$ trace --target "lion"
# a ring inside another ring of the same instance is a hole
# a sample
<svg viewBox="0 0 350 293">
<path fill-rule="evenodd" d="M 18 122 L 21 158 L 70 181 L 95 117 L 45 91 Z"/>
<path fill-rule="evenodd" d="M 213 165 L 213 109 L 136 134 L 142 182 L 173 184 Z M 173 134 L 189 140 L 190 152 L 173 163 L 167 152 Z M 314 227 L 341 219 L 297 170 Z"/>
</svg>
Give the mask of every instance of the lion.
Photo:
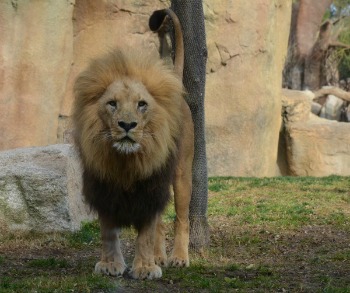
<svg viewBox="0 0 350 293">
<path fill-rule="evenodd" d="M 161 266 L 189 266 L 189 206 L 192 188 L 192 164 L 194 152 L 194 133 L 191 112 L 184 98 L 182 78 L 184 55 L 181 27 L 176 15 L 169 9 L 154 12 L 150 20 L 150 26 L 153 30 L 160 29 L 164 19 L 171 17 L 174 23 L 176 42 L 174 69 L 170 68 L 158 57 L 144 56 L 135 51 L 118 49 L 92 61 L 88 68 L 78 76 L 74 86 L 75 99 L 73 109 L 74 138 L 81 159 L 83 170 L 83 193 L 87 201 L 97 213 L 101 228 L 102 248 L 101 260 L 95 265 L 95 272 L 116 276 L 122 275 L 128 270 L 121 251 L 119 235 L 121 228 L 134 226 L 138 234 L 135 247 L 135 254 L 130 273 L 131 277 L 138 279 L 153 279 L 162 277 Z M 174 245 L 171 255 L 168 259 L 165 247 L 165 228 L 160 216 L 169 201 L 171 184 L 173 187 L 176 216 Z"/>
</svg>

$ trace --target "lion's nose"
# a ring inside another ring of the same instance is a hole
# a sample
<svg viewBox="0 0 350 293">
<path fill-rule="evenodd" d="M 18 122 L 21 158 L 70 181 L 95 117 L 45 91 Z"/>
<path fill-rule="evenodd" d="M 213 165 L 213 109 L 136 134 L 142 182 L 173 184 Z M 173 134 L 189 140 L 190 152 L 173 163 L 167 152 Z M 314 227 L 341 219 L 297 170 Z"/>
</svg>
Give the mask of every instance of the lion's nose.
<svg viewBox="0 0 350 293">
<path fill-rule="evenodd" d="M 127 123 L 123 121 L 118 121 L 118 125 L 122 128 L 127 132 L 132 129 L 136 127 L 137 125 L 137 123 L 135 122 Z"/>
</svg>

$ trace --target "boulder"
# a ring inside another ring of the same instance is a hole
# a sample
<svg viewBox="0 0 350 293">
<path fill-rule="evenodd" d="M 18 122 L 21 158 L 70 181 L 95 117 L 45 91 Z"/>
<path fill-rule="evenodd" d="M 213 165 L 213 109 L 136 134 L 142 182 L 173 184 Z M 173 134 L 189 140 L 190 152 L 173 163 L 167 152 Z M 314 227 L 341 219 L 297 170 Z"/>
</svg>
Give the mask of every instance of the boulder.
<svg viewBox="0 0 350 293">
<path fill-rule="evenodd" d="M 283 89 L 282 92 L 282 116 L 285 124 L 296 122 L 306 121 L 309 119 L 312 108 L 312 99 L 314 98 L 314 94 L 310 91 L 303 91 Z"/>
<path fill-rule="evenodd" d="M 303 91 L 283 89 L 281 101 L 282 105 L 281 112 L 282 120 L 282 124 L 280 130 L 279 140 L 278 147 L 278 157 L 277 162 L 281 175 L 290 175 L 289 164 L 288 166 L 287 146 L 286 142 L 287 130 L 287 125 L 297 122 L 304 122 L 308 120 L 312 109 L 314 94 L 310 91 Z"/>
<path fill-rule="evenodd" d="M 343 100 L 333 95 L 328 95 L 325 103 L 322 108 L 319 116 L 330 120 L 335 120 L 340 121 L 341 115 L 341 110 L 343 106 L 344 102 Z"/>
<path fill-rule="evenodd" d="M 321 118 L 311 113 L 312 95 L 308 92 L 287 90 L 283 90 L 282 103 L 282 113 L 284 125 L 280 139 L 280 148 L 279 153 L 287 159 L 287 165 L 284 175 L 307 176 L 326 176 L 335 174 L 347 176 L 350 175 L 350 123 L 344 123 Z"/>
<path fill-rule="evenodd" d="M 314 116 L 307 123 L 303 122 L 293 123 L 287 127 L 287 153 L 290 175 L 305 176 L 322 176 L 335 175 L 350 176 L 350 123 L 338 122 L 324 119 Z"/>
<path fill-rule="evenodd" d="M 0 224 L 2 229 L 19 230 L 31 230 L 47 232 L 52 231 L 73 231 L 80 228 L 81 222 L 93 219 L 95 216 L 84 202 L 81 192 L 82 184 L 80 162 L 73 146 L 66 144 L 43 147 L 24 148 L 0 152 Z"/>
</svg>

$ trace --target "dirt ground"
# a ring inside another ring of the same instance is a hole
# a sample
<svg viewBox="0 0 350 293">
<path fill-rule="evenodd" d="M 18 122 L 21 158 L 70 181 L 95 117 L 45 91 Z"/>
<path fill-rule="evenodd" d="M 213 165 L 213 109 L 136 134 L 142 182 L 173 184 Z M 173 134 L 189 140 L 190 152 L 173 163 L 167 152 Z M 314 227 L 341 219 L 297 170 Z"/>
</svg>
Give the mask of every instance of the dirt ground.
<svg viewBox="0 0 350 293">
<path fill-rule="evenodd" d="M 333 227 L 321 226 L 308 226 L 297 231 L 287 231 L 278 235 L 265 230 L 257 231 L 245 231 L 240 227 L 229 227 L 220 221 L 211 225 L 211 247 L 207 255 L 203 270 L 179 269 L 189 274 L 199 275 L 202 279 L 215 280 L 223 280 L 223 285 L 200 289 L 200 292 L 350 292 L 350 233 L 343 231 L 334 231 Z M 19 243 L 13 247 L 2 246 L 0 252 L 4 259 L 0 267 L 0 276 L 15 279 L 27 278 L 31 276 L 35 277 L 42 274 L 49 276 L 62 277 L 66 275 L 76 275 L 93 270 L 94 263 L 99 257 L 99 246 L 95 245 L 78 248 L 65 247 L 52 239 L 38 245 Z M 89 292 L 146 292 L 199 292 L 197 284 L 191 286 L 173 269 L 165 269 L 161 280 L 143 282 L 132 280 L 127 277 L 118 280 L 118 285 L 116 289 L 93 289 Z M 33 260 L 50 258 L 65 260 L 66 265 L 49 267 L 27 266 Z M 124 239 L 123 248 L 128 263 L 132 262 L 133 248 L 132 239 Z M 201 257 L 192 252 L 193 263 L 195 267 Z M 235 284 L 230 284 L 231 280 L 238 280 L 245 285 Z M 116 279 L 109 277 L 112 282 Z"/>
</svg>

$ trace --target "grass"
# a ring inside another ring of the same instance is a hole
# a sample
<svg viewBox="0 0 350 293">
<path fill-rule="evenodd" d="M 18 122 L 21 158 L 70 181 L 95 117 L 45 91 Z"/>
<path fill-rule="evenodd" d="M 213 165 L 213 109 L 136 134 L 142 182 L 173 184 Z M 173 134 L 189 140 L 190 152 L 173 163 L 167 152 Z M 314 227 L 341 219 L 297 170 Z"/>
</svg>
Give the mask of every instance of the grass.
<svg viewBox="0 0 350 293">
<path fill-rule="evenodd" d="M 116 288 L 108 278 L 91 274 L 86 275 L 64 276 L 47 276 L 43 275 L 34 277 L 33 276 L 22 278 L 19 280 L 9 277 L 2 277 L 0 285 L 0 292 L 43 292 L 47 293 L 56 292 L 94 292 L 94 290 L 111 290 Z"/>
<path fill-rule="evenodd" d="M 93 221 L 93 222 L 82 223 L 82 228 L 78 231 L 67 236 L 70 246 L 78 248 L 86 246 L 100 244 L 100 230 L 99 225 L 97 221 Z"/>
<path fill-rule="evenodd" d="M 203 256 L 191 251 L 191 267 L 182 269 L 164 268 L 162 279 L 154 281 L 137 281 L 126 278 L 115 278 L 92 274 L 94 264 L 98 259 L 101 247 L 98 222 L 84 223 L 80 231 L 73 233 L 40 234 L 36 233 L 8 233 L 0 239 L 0 292 L 120 292 L 211 292 L 350 292 L 350 177 L 329 176 L 325 178 L 297 177 L 263 178 L 209 178 L 209 194 L 208 217 L 210 228 L 210 246 Z M 133 261 L 135 230 L 126 230 L 122 232 L 123 249 L 128 265 Z M 172 242 L 173 230 L 174 208 L 169 206 L 164 217 L 168 229 L 169 243 Z"/>
<path fill-rule="evenodd" d="M 345 208 L 350 202 L 349 184 L 349 179 L 345 177 L 330 176 L 325 178 L 315 178 L 307 177 L 299 178 L 293 177 L 271 178 L 264 178 L 260 179 L 254 178 L 242 178 L 238 179 L 228 178 L 213 178 L 209 179 L 209 190 L 213 192 L 213 196 L 208 209 L 209 216 L 214 216 L 218 214 L 233 217 L 236 222 L 241 224 L 260 225 L 268 225 L 270 227 L 282 229 L 299 227 L 311 221 L 315 224 L 335 224 L 341 226 L 350 228 L 349 221 L 349 216 L 350 210 Z"/>
<path fill-rule="evenodd" d="M 69 267 L 68 261 L 64 259 L 56 259 L 52 257 L 45 259 L 34 259 L 27 262 L 27 265 L 30 267 L 37 268 L 50 269 L 61 268 L 65 268 Z"/>
</svg>

